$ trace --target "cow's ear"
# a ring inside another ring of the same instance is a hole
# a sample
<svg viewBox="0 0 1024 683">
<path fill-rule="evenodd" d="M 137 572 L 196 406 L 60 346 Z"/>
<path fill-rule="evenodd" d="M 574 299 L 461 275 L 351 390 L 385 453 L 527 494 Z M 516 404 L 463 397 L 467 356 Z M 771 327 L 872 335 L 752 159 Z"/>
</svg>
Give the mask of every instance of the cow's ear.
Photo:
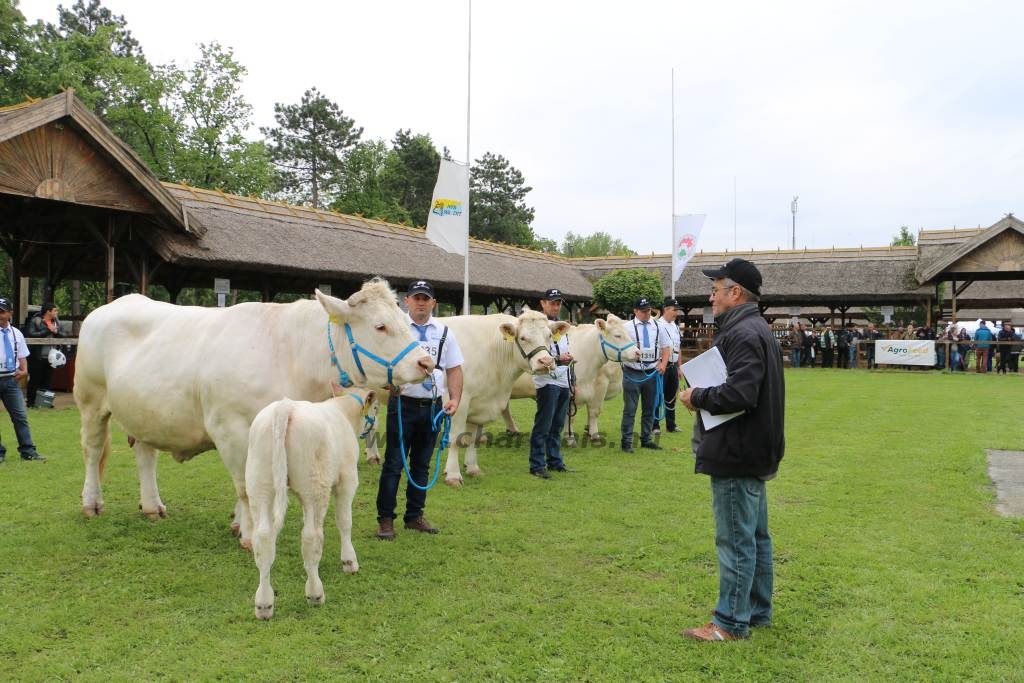
<svg viewBox="0 0 1024 683">
<path fill-rule="evenodd" d="M 505 341 L 511 342 L 514 341 L 516 333 L 516 327 L 514 323 L 504 322 L 499 327 Z"/>
<path fill-rule="evenodd" d="M 524 313 L 532 311 L 532 309 L 526 304 L 524 304 L 521 310 L 521 314 Z"/>
<path fill-rule="evenodd" d="M 606 332 L 607 324 L 605 320 L 599 318 L 595 320 L 595 325 L 598 330 L 602 333 Z"/>
<path fill-rule="evenodd" d="M 364 416 L 369 415 L 376 407 L 376 394 L 374 390 L 369 390 L 364 400 L 363 413 Z"/>
<path fill-rule="evenodd" d="M 321 305 L 326 311 L 332 320 L 336 321 L 350 316 L 351 312 L 351 306 L 344 300 L 325 294 L 316 288 L 315 295 Z M 353 298 L 357 295 L 353 295 Z"/>
<path fill-rule="evenodd" d="M 557 342 L 564 334 L 568 332 L 571 326 L 568 322 L 562 321 L 548 323 L 553 337 Z"/>
<path fill-rule="evenodd" d="M 607 323 L 623 322 L 622 321 L 622 319 L 617 316 L 613 314 L 609 313 L 607 316 Z"/>
</svg>

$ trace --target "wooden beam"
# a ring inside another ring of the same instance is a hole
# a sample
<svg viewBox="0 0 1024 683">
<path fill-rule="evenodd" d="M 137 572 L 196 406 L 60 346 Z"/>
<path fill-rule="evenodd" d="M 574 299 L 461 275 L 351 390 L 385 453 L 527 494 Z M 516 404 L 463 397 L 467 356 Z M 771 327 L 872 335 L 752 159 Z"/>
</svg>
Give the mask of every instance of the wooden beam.
<svg viewBox="0 0 1024 683">
<path fill-rule="evenodd" d="M 108 216 L 105 240 L 106 252 L 106 302 L 110 304 L 114 299 L 115 250 L 113 243 L 116 226 L 116 220 L 114 215 Z"/>
</svg>

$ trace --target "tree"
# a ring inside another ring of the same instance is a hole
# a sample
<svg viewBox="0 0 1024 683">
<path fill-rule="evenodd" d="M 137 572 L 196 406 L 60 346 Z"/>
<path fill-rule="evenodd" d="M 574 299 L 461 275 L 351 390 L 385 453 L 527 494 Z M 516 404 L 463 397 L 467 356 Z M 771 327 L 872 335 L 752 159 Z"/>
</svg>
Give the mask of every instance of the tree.
<svg viewBox="0 0 1024 683">
<path fill-rule="evenodd" d="M 22 13 L 18 8 L 17 0 L 0 0 L 0 106 L 17 103 L 25 100 L 29 93 L 25 92 L 21 77 L 22 71 L 20 67 L 30 46 L 29 31 Z"/>
<path fill-rule="evenodd" d="M 626 270 L 615 270 L 596 281 L 593 286 L 594 301 L 603 308 L 617 315 L 628 318 L 633 309 L 636 300 L 641 297 L 646 297 L 653 302 L 660 302 L 664 295 L 660 276 L 656 273 L 640 269 L 630 269 Z"/>
<path fill-rule="evenodd" d="M 168 79 L 181 85 L 172 101 L 172 111 L 183 133 L 176 145 L 172 171 L 178 180 L 200 187 L 218 189 L 237 194 L 262 195 L 270 188 L 272 176 L 271 157 L 263 143 L 246 140 L 243 134 L 250 124 L 252 109 L 241 93 L 241 80 L 247 72 L 246 68 L 235 60 L 231 49 L 215 43 L 200 44 L 200 59 L 186 71 L 178 71 L 172 66 L 168 67 Z"/>
<path fill-rule="evenodd" d="M 901 226 L 899 234 L 892 239 L 891 246 L 914 246 L 916 243 L 915 237 L 906 225 Z"/>
<path fill-rule="evenodd" d="M 360 142 L 349 154 L 341 176 L 339 197 L 330 205 L 332 209 L 349 214 L 356 214 L 393 223 L 408 223 L 411 219 L 409 213 L 385 187 L 388 168 L 395 165 L 394 159 L 395 153 L 389 150 L 383 140 Z"/>
<path fill-rule="evenodd" d="M 535 237 L 533 243 L 530 248 L 536 251 L 546 253 L 557 254 L 561 253 L 555 240 L 549 238 Z"/>
<path fill-rule="evenodd" d="M 323 204 L 329 204 L 339 192 L 346 156 L 357 144 L 364 131 L 336 105 L 313 88 L 303 94 L 301 103 L 292 105 L 274 104 L 276 128 L 262 128 L 261 132 L 267 137 L 271 157 L 279 172 L 283 193 L 291 199 L 318 208 Z"/>
<path fill-rule="evenodd" d="M 398 130 L 392 142 L 393 153 L 389 156 L 386 170 L 383 176 L 383 188 L 408 215 L 414 225 L 424 225 L 427 219 L 441 157 L 428 134 L 413 135 L 410 130 Z"/>
<path fill-rule="evenodd" d="M 535 209 L 526 206 L 524 198 L 533 189 L 526 185 L 522 173 L 513 167 L 504 157 L 487 152 L 482 158 L 477 160 L 471 172 L 470 215 L 470 236 L 498 242 L 528 247 L 533 244 L 534 235 L 530 225 L 534 217 Z"/>
<path fill-rule="evenodd" d="M 600 231 L 587 235 L 577 235 L 570 231 L 566 234 L 562 248 L 562 254 L 568 257 L 588 257 L 621 255 L 625 256 L 637 254 L 633 250 L 629 249 L 621 240 L 614 238 L 608 233 Z"/>
</svg>

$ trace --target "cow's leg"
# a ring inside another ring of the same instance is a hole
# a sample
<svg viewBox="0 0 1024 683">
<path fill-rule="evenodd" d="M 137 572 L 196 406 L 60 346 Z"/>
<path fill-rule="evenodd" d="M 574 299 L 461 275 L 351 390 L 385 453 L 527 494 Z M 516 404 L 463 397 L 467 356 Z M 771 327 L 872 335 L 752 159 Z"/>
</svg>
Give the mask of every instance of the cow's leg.
<svg viewBox="0 0 1024 683">
<path fill-rule="evenodd" d="M 322 556 L 324 535 L 323 525 L 328 506 L 328 491 L 324 491 L 321 495 L 313 495 L 308 497 L 312 500 L 303 500 L 303 527 L 301 535 L 302 556 L 307 575 L 305 590 L 306 597 L 310 604 L 316 606 L 322 605 L 325 598 L 323 585 L 318 572 L 319 564 Z"/>
<path fill-rule="evenodd" d="M 466 433 L 467 423 L 466 419 L 471 398 L 464 393 L 460 402 L 460 407 L 452 417 L 450 435 L 450 444 L 445 469 L 445 484 L 454 487 L 461 487 L 463 483 L 459 461 L 459 452 L 460 446 L 468 447 L 467 443 L 474 436 Z"/>
<path fill-rule="evenodd" d="M 229 424 L 225 423 L 217 430 L 210 430 L 210 434 L 217 445 L 220 456 L 233 481 L 237 497 L 231 528 L 232 532 L 239 536 L 241 548 L 251 549 L 252 520 L 245 483 L 245 466 L 248 449 L 248 439 L 249 423 L 242 419 L 235 419 Z"/>
<path fill-rule="evenodd" d="M 599 433 L 598 420 L 602 410 L 603 402 L 603 398 L 595 395 L 587 405 L 588 423 L 588 432 L 590 436 L 590 442 L 597 446 L 603 445 L 603 440 Z"/>
<path fill-rule="evenodd" d="M 354 548 L 351 541 L 352 519 L 352 505 L 358 484 L 358 468 L 353 464 L 342 476 L 335 489 L 335 502 L 336 524 L 339 532 L 341 549 L 340 556 L 342 569 L 346 573 L 354 573 L 358 571 L 359 567 Z"/>
<path fill-rule="evenodd" d="M 133 446 L 137 464 L 140 487 L 140 500 L 139 507 L 142 513 L 152 520 L 166 517 L 166 509 L 160 498 L 157 483 L 157 450 L 148 444 L 137 440 Z"/>
<path fill-rule="evenodd" d="M 509 434 L 518 434 L 519 432 L 518 427 L 513 416 L 512 415 L 509 402 L 508 402 L 502 410 L 501 414 L 506 426 L 506 432 Z"/>
<path fill-rule="evenodd" d="M 477 425 L 469 424 L 470 431 L 472 434 L 465 452 L 465 462 L 467 474 L 474 477 L 479 477 L 484 475 L 484 473 L 478 464 L 477 455 L 477 444 L 485 438 L 483 434 L 483 426 Z"/>
<path fill-rule="evenodd" d="M 258 619 L 267 620 L 273 616 L 275 595 L 270 580 L 270 572 L 276 556 L 276 541 L 280 528 L 273 524 L 273 498 L 266 500 L 260 499 L 251 501 L 254 518 L 253 551 L 255 563 L 259 571 L 259 586 L 254 598 L 255 604 L 255 614 Z"/>
<path fill-rule="evenodd" d="M 380 438 L 375 428 L 368 433 L 364 440 L 365 444 L 365 461 L 370 464 L 380 465 L 382 461 L 379 450 L 379 442 Z"/>
<path fill-rule="evenodd" d="M 104 505 L 101 488 L 102 474 L 111 448 L 109 429 L 110 412 L 104 408 L 98 407 L 100 399 L 96 397 L 90 397 L 77 400 L 81 392 L 76 392 L 76 399 L 80 407 L 81 414 L 80 418 L 81 424 L 80 431 L 85 469 L 85 477 L 82 493 L 82 511 L 85 516 L 90 518 L 102 513 Z"/>
</svg>

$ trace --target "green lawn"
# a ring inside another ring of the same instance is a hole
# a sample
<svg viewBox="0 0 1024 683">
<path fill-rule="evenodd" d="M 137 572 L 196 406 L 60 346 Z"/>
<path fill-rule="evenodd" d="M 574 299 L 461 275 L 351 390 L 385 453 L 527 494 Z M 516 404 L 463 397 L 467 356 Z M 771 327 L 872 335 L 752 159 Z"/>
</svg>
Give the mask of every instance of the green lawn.
<svg viewBox="0 0 1024 683">
<path fill-rule="evenodd" d="M 182 466 L 162 457 L 159 483 L 170 517 L 154 523 L 138 515 L 135 461 L 119 431 L 104 487 L 106 510 L 101 518 L 85 521 L 79 512 L 82 471 L 76 410 L 32 411 L 31 426 L 48 464 L 18 462 L 9 421 L 0 415 L 0 433 L 11 451 L 0 476 L 0 680 L 399 680 L 678 681 L 722 677 L 738 680 L 1021 680 L 1024 659 L 1024 522 L 997 517 L 986 472 L 984 448 L 1024 449 L 1024 379 L 1016 377 L 807 369 L 787 372 L 787 456 L 769 494 L 777 564 L 775 625 L 740 643 L 702 644 L 683 640 L 678 631 L 706 621 L 718 591 L 708 479 L 694 475 L 687 434 L 666 435 L 663 452 L 625 456 L 613 448 L 569 451 L 566 460 L 580 472 L 543 481 L 527 476 L 527 449 L 484 448 L 480 459 L 487 476 L 457 491 L 440 486 L 429 494 L 428 516 L 443 532 L 435 538 L 401 531 L 393 544 L 374 540 L 377 468 L 361 464 L 353 537 L 362 570 L 352 577 L 338 569 L 338 539 L 330 515 L 322 572 L 328 599 L 321 609 L 306 606 L 298 538 L 299 509 L 293 500 L 273 573 L 278 605 L 272 622 L 256 622 L 252 610 L 258 575 L 251 557 L 227 533 L 234 494 L 217 455 L 207 453 Z M 601 423 L 615 442 L 621 401 L 610 402 Z M 520 426 L 531 424 L 532 402 L 515 403 Z"/>
</svg>

